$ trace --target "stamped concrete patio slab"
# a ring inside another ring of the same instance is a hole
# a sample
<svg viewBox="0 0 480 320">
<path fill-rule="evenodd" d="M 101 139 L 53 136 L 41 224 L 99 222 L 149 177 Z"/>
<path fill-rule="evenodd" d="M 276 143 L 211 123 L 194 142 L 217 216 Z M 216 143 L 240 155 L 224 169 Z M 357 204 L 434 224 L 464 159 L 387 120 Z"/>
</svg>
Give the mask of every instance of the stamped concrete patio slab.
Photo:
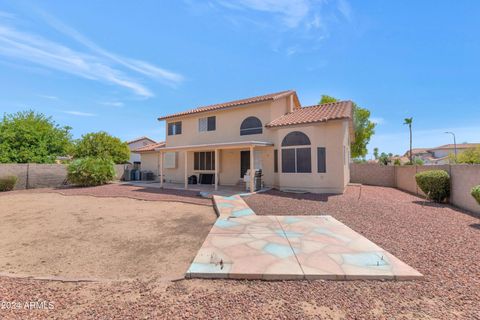
<svg viewBox="0 0 480 320">
<path fill-rule="evenodd" d="M 421 277 L 421 274 L 358 233 L 351 229 L 332 217 L 327 216 L 276 216 L 289 241 L 303 270 L 306 279 L 344 279 L 348 280 L 359 279 L 386 279 L 407 280 Z"/>
<path fill-rule="evenodd" d="M 200 278 L 258 279 L 269 280 L 300 279 L 304 278 L 302 270 L 287 239 L 276 234 L 270 234 L 260 233 L 258 234 L 209 234 L 187 273 L 187 277 Z"/>
<path fill-rule="evenodd" d="M 187 277 L 196 278 L 219 278 L 276 280 L 317 279 L 345 280 L 366 279 L 411 280 L 421 278 L 421 274 L 372 242 L 329 215 L 317 216 L 256 216 L 239 195 L 226 197 L 215 196 L 214 200 L 219 217 L 187 272 Z"/>
</svg>

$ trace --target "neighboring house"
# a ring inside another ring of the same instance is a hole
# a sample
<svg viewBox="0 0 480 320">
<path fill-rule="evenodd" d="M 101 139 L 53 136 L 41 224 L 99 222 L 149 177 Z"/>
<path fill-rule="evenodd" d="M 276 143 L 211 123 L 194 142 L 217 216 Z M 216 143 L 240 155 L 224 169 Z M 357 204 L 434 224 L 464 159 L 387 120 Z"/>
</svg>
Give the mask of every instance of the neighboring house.
<svg viewBox="0 0 480 320">
<path fill-rule="evenodd" d="M 156 141 L 145 136 L 143 136 L 136 139 L 127 142 L 128 145 L 131 152 L 129 162 L 132 164 L 136 164 L 134 163 L 140 164 L 141 160 L 140 154 L 132 152 L 132 151 L 137 149 L 151 144 L 156 143 Z"/>
<path fill-rule="evenodd" d="M 301 107 L 296 91 L 285 91 L 276 93 L 201 107 L 187 111 L 160 117 L 159 121 L 166 121 L 166 143 L 135 150 L 141 154 L 142 170 L 150 170 L 159 175 L 163 175 L 161 182 L 183 183 L 187 187 L 188 178 L 193 175 L 207 177 L 206 181 L 215 185 L 238 185 L 243 183 L 245 175 L 249 172 L 252 179 L 256 170 L 261 169 L 265 186 L 274 187 L 284 190 L 298 190 L 319 193 L 342 193 L 350 178 L 349 164 L 350 156 L 350 143 L 354 137 L 352 118 L 352 101 L 345 101 L 307 107 Z M 252 188 L 254 178 L 247 184 Z"/>
<path fill-rule="evenodd" d="M 455 155 L 455 144 L 448 144 L 433 148 L 418 148 L 412 149 L 412 154 L 414 159 L 421 159 L 425 165 L 434 165 L 449 164 L 449 154 Z M 457 151 L 457 155 L 469 149 L 473 149 L 480 146 L 480 143 L 466 143 L 462 144 L 456 144 Z M 407 151 L 404 156 L 409 158 L 409 151 Z"/>
</svg>

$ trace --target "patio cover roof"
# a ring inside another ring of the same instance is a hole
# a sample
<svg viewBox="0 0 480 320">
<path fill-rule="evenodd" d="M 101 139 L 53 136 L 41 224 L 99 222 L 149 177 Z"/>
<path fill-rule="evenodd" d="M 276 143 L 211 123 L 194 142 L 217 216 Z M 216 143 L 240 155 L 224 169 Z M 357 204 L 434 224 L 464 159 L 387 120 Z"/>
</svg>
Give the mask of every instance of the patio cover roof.
<svg viewBox="0 0 480 320">
<path fill-rule="evenodd" d="M 208 144 L 188 145 L 169 147 L 163 147 L 155 148 L 155 151 L 167 151 L 186 150 L 190 150 L 213 149 L 232 149 L 254 147 L 264 147 L 273 146 L 274 144 L 270 142 L 260 141 L 236 141 L 238 142 L 214 143 Z"/>
</svg>

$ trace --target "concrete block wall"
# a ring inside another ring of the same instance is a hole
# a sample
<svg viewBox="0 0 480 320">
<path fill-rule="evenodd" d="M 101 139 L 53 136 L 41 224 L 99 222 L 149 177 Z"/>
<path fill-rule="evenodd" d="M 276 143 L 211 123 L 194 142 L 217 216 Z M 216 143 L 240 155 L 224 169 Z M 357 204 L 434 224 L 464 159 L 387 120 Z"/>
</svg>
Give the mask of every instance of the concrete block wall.
<svg viewBox="0 0 480 320">
<path fill-rule="evenodd" d="M 58 187 L 67 184 L 67 174 L 66 165 L 62 164 L 0 164 L 0 177 L 11 176 L 17 176 L 17 183 L 14 190 L 53 187 Z M 124 165 L 115 165 L 116 180 L 120 180 L 123 176 L 125 167 Z"/>
<path fill-rule="evenodd" d="M 350 182 L 356 183 L 360 183 L 368 185 L 395 187 L 395 168 L 392 166 L 380 166 L 377 164 L 360 164 L 352 163 L 350 166 Z"/>
<path fill-rule="evenodd" d="M 369 185 L 393 187 L 421 196 L 426 196 L 418 187 L 415 178 L 416 173 L 431 170 L 445 170 L 450 174 L 451 180 L 451 190 L 450 203 L 460 208 L 476 213 L 480 213 L 480 207 L 473 198 L 470 193 L 473 186 L 480 185 L 480 165 L 439 165 L 417 166 L 385 166 L 377 164 L 351 164 L 351 182 Z"/>
<path fill-rule="evenodd" d="M 471 189 L 475 186 L 480 184 L 480 164 L 478 165 L 457 165 L 451 166 L 452 187 L 450 199 L 451 203 L 461 208 L 468 210 L 472 212 L 480 213 L 480 205 L 476 201 L 471 195 Z"/>
</svg>

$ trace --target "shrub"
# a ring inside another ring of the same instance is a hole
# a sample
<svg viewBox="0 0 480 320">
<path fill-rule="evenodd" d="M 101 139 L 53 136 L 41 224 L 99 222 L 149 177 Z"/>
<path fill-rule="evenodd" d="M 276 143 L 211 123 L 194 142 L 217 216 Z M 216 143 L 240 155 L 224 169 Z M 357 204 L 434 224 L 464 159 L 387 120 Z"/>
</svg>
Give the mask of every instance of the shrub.
<svg viewBox="0 0 480 320">
<path fill-rule="evenodd" d="M 84 134 L 79 140 L 75 142 L 73 153 L 74 158 L 94 157 L 101 158 L 110 158 L 117 164 L 122 164 L 128 162 L 130 155 L 130 150 L 127 143 L 122 141 L 118 138 L 112 136 L 105 132 L 100 132 Z"/>
<path fill-rule="evenodd" d="M 15 186 L 17 181 L 17 177 L 15 176 L 9 176 L 1 178 L 0 179 L 0 192 L 5 191 L 9 191 L 13 190 Z"/>
<path fill-rule="evenodd" d="M 415 177 L 417 184 L 422 191 L 427 195 L 427 198 L 432 200 L 436 202 L 442 202 L 445 198 L 449 196 L 450 190 L 450 177 L 448 173 L 443 170 L 431 170 L 415 174 Z"/>
<path fill-rule="evenodd" d="M 110 159 L 86 157 L 87 158 L 76 159 L 69 164 L 67 168 L 67 178 L 70 183 L 81 186 L 95 186 L 105 184 L 110 181 L 115 177 L 114 162 Z"/>
<path fill-rule="evenodd" d="M 476 185 L 478 186 L 473 187 L 471 191 L 471 194 L 475 199 L 480 206 L 480 185 Z"/>
</svg>

